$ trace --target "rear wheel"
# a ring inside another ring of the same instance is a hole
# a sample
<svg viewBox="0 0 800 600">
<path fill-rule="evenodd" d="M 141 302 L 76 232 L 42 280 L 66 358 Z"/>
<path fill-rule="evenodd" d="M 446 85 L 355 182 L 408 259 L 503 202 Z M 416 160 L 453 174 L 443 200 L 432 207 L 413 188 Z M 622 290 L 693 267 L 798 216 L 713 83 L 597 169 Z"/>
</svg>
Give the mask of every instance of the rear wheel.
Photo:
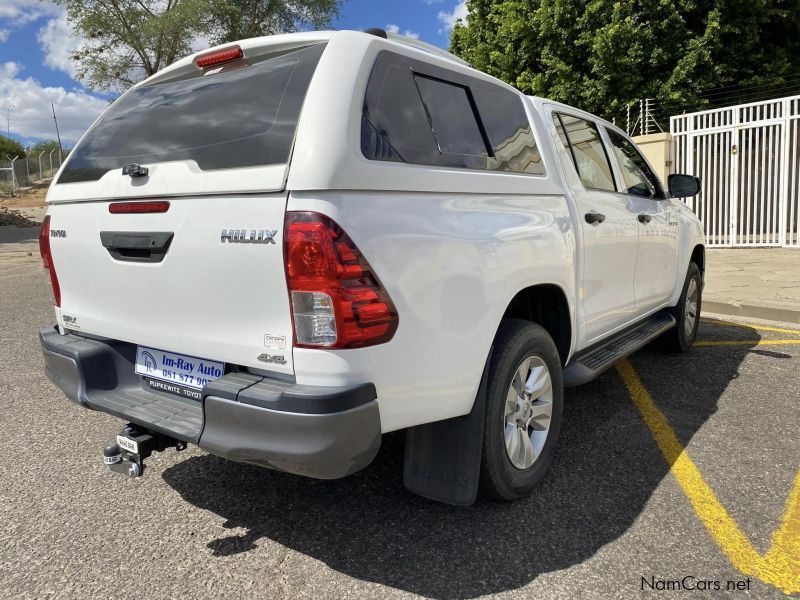
<svg viewBox="0 0 800 600">
<path fill-rule="evenodd" d="M 671 311 L 677 322 L 676 326 L 661 337 L 660 342 L 666 350 L 674 352 L 685 352 L 691 348 L 696 339 L 699 326 L 702 300 L 702 277 L 697 263 L 691 262 L 688 269 L 682 293 L 679 302 Z"/>
<path fill-rule="evenodd" d="M 562 369 L 559 355 L 555 345 L 546 331 L 538 325 L 523 320 L 509 319 L 502 322 L 494 343 L 494 350 L 488 375 L 486 414 L 481 465 L 481 490 L 485 496 L 500 500 L 513 500 L 527 495 L 544 476 L 551 462 L 560 429 L 563 401 Z"/>
</svg>

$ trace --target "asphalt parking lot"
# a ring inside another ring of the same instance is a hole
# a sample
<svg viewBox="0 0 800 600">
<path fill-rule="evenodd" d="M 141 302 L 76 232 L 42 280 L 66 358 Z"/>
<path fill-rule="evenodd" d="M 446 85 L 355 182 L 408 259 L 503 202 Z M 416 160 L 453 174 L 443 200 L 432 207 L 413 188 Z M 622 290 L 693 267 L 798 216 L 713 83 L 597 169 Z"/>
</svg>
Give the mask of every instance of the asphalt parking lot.
<svg viewBox="0 0 800 600">
<path fill-rule="evenodd" d="M 195 449 L 154 455 L 143 478 L 132 480 L 109 474 L 100 452 L 121 426 L 117 419 L 70 405 L 44 376 L 36 331 L 52 322 L 49 282 L 38 258 L 21 253 L 0 255 L 0 517 L 0 597 L 19 598 L 403 597 L 466 598 L 495 594 L 505 597 L 569 598 L 677 594 L 676 582 L 694 589 L 690 595 L 770 598 L 800 591 L 800 332 L 770 323 L 735 325 L 703 322 L 700 347 L 681 357 L 646 348 L 594 383 L 567 392 L 563 434 L 553 468 L 534 496 L 511 505 L 481 500 L 469 510 L 442 506 L 408 494 L 401 482 L 403 435 L 387 435 L 376 463 L 354 477 L 336 482 L 318 482 L 224 461 Z"/>
</svg>

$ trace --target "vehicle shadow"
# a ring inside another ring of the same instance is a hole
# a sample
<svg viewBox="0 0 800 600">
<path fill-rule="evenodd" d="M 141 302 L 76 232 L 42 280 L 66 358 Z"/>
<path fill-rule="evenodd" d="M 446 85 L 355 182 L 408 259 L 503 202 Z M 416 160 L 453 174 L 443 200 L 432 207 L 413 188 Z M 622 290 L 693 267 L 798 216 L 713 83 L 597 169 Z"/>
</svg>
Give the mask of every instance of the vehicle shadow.
<svg viewBox="0 0 800 600">
<path fill-rule="evenodd" d="M 404 435 L 388 434 L 376 461 L 364 471 L 341 481 L 319 482 L 225 461 L 212 456 L 194 457 L 164 471 L 164 480 L 192 504 L 226 518 L 226 526 L 244 528 L 247 533 L 208 541 L 213 555 L 226 556 L 249 551 L 264 537 L 321 561 L 348 576 L 435 598 L 465 598 L 521 588 L 542 574 L 579 564 L 627 531 L 669 469 L 618 375 L 612 370 L 589 385 L 567 391 L 562 436 L 553 466 L 544 481 L 528 499 L 506 504 L 482 500 L 467 510 L 426 501 L 405 491 L 401 479 Z M 632 356 L 632 363 L 660 408 L 667 416 L 684 445 L 716 410 L 718 400 L 759 336 L 754 329 L 732 330 L 703 323 L 701 338 L 751 340 L 746 345 L 696 349 L 685 355 L 668 355 L 649 347 Z"/>
</svg>

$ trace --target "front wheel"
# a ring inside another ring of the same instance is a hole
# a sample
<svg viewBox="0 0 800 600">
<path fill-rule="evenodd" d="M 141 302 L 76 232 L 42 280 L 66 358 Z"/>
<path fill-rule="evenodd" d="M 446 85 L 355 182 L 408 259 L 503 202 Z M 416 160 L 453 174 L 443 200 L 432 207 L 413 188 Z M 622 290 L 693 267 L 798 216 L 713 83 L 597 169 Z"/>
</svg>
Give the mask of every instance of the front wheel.
<svg viewBox="0 0 800 600">
<path fill-rule="evenodd" d="M 555 345 L 546 331 L 536 324 L 521 320 L 507 319 L 502 322 L 494 343 L 494 350 L 488 376 L 486 413 L 481 464 L 481 490 L 484 495 L 499 500 L 514 500 L 527 495 L 544 476 L 552 460 L 560 429 L 563 403 L 562 369 L 559 355 Z"/>
<path fill-rule="evenodd" d="M 692 347 L 696 339 L 699 327 L 702 298 L 702 277 L 697 263 L 690 262 L 679 303 L 671 311 L 677 322 L 676 326 L 664 334 L 661 339 L 662 345 L 666 350 L 674 352 L 686 352 Z"/>
</svg>

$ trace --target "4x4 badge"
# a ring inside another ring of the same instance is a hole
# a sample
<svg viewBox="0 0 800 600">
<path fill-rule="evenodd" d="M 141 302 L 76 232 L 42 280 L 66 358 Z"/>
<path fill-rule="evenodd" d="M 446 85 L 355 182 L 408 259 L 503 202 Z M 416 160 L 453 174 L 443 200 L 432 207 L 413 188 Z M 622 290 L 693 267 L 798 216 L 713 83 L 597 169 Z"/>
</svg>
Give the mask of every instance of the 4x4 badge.
<svg viewBox="0 0 800 600">
<path fill-rule="evenodd" d="M 222 243 L 263 244 L 276 244 L 275 240 L 278 230 L 250 230 L 248 236 L 248 230 L 244 229 L 222 229 L 220 239 Z"/>
<path fill-rule="evenodd" d="M 287 362 L 284 355 L 271 355 L 267 353 L 263 353 L 257 357 L 259 361 L 267 363 L 275 363 L 283 365 Z"/>
</svg>

